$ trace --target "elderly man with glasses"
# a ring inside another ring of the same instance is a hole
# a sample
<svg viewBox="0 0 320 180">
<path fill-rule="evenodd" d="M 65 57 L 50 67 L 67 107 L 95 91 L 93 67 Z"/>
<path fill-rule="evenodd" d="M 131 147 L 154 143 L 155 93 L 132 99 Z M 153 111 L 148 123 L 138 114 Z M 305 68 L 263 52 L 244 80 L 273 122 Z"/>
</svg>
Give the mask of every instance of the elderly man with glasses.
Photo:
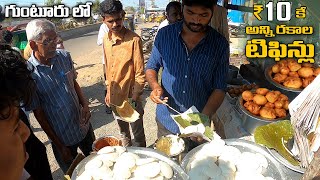
<svg viewBox="0 0 320 180">
<path fill-rule="evenodd" d="M 77 154 L 78 146 L 86 156 L 90 153 L 92 144 L 95 138 L 91 124 L 88 122 L 91 116 L 88 105 L 89 104 L 76 80 L 76 74 L 70 54 L 63 50 L 56 49 L 58 38 L 55 26 L 51 21 L 35 19 L 29 22 L 26 28 L 27 37 L 31 48 L 33 50 L 31 56 L 28 61 L 28 65 L 32 67 L 33 71 L 32 76 L 35 80 L 37 89 L 31 105 L 27 107 L 27 110 L 33 110 L 35 116 L 41 126 L 52 142 L 53 151 L 61 169 L 66 172 L 68 168 Z"/>
</svg>

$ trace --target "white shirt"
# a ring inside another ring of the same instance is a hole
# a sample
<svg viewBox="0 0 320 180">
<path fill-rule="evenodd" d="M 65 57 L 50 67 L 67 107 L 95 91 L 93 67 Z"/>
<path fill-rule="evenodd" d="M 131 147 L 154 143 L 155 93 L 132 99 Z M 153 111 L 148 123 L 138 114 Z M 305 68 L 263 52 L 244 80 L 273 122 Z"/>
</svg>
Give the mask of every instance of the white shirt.
<svg viewBox="0 0 320 180">
<path fill-rule="evenodd" d="M 154 40 L 155 38 L 156 37 L 159 30 L 164 27 L 168 25 L 169 25 L 169 21 L 166 19 L 163 21 L 162 21 L 158 27 L 158 29 L 155 36 L 154 35 Z"/>
<path fill-rule="evenodd" d="M 106 24 L 104 23 L 102 23 L 102 25 L 100 27 L 97 40 L 97 45 L 100 46 L 103 44 L 103 39 L 105 35 L 105 34 L 109 32 L 109 30 Z M 104 57 L 104 52 L 103 50 L 102 64 L 105 64 Z"/>
<path fill-rule="evenodd" d="M 169 23 L 169 22 L 166 18 L 165 20 L 161 22 L 158 28 L 158 31 L 162 28 L 170 24 Z"/>
</svg>

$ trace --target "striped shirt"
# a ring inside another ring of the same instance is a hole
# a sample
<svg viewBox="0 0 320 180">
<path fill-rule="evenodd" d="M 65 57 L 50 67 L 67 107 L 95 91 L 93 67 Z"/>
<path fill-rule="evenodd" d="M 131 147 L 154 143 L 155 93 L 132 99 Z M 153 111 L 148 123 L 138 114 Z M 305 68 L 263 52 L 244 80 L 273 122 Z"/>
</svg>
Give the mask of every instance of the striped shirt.
<svg viewBox="0 0 320 180">
<path fill-rule="evenodd" d="M 40 107 L 44 110 L 45 114 L 48 119 L 49 123 L 53 130 L 62 142 L 67 146 L 75 145 L 76 144 L 83 140 L 87 133 L 89 128 L 89 124 L 83 124 L 81 121 L 81 108 L 77 94 L 74 87 L 74 81 L 76 77 L 75 71 L 71 57 L 66 51 L 60 50 L 56 50 L 56 56 L 51 59 L 51 66 L 41 64 L 32 54 L 28 62 L 34 69 L 32 75 L 35 80 L 37 88 L 37 92 L 34 98 L 31 106 L 26 109 L 33 110 Z"/>
<path fill-rule="evenodd" d="M 185 111 L 193 105 L 201 112 L 205 106 L 210 96 L 215 89 L 220 89 L 224 90 L 227 86 L 226 82 L 226 78 L 228 70 L 229 60 L 229 45 L 225 38 L 216 31 L 210 27 L 206 35 L 194 48 L 190 53 L 188 51 L 184 42 L 180 34 L 181 34 L 183 22 L 179 22 L 160 29 L 155 41 L 151 56 L 147 64 L 146 69 L 152 69 L 158 72 L 161 66 L 163 69 L 161 83 L 161 85 L 164 91 L 163 97 L 169 97 L 168 105 L 181 112 Z M 179 129 L 178 127 L 170 116 L 170 114 L 177 114 L 161 104 L 157 104 L 156 114 L 157 120 L 168 130 L 174 133 L 179 133 Z"/>
</svg>

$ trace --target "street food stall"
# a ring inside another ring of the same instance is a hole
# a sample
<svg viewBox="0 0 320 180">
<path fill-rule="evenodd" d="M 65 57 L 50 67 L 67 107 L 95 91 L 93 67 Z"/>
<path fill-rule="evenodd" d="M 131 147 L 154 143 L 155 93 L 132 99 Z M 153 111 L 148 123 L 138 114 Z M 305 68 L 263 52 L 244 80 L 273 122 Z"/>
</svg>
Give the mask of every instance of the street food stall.
<svg viewBox="0 0 320 180">
<path fill-rule="evenodd" d="M 85 158 L 75 167 L 71 179 L 82 179 L 107 177 L 111 178 L 130 179 L 229 179 L 301 179 L 304 173 L 318 168 L 308 168 L 300 164 L 295 155 L 291 154 L 295 130 L 290 121 L 290 103 L 309 87 L 315 86 L 313 82 L 320 82 L 320 69 L 316 63 L 299 63 L 293 58 L 284 58 L 278 62 L 256 63 L 248 59 L 251 64 L 241 66 L 239 70 L 230 67 L 227 94 L 222 104 L 212 119 L 214 123 L 215 129 L 210 129 L 210 120 L 192 108 L 181 114 L 172 117 L 179 126 L 181 134 L 164 136 L 160 138 L 149 148 L 128 147 L 122 147 L 119 138 L 109 136 L 97 140 L 93 146 L 93 154 Z M 188 138 L 193 135 L 205 140 L 205 143 L 196 146 Z M 225 6 L 231 9 L 250 11 L 249 7 L 242 7 L 225 3 Z M 130 107 L 122 113 L 136 114 Z M 311 178 L 317 173 L 309 173 Z M 317 152 L 315 159 L 319 158 Z M 132 115 L 123 115 L 129 117 Z"/>
</svg>

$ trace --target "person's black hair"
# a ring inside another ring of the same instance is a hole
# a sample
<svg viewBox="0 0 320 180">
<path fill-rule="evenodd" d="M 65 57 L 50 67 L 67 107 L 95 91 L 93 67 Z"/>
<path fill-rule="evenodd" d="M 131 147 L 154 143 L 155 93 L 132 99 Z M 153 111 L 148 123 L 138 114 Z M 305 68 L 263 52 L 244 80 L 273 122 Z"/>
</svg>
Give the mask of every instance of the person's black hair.
<svg viewBox="0 0 320 180">
<path fill-rule="evenodd" d="M 13 33 L 11 31 L 4 29 L 2 31 L 1 29 L 0 35 L 1 33 L 0 42 L 0 43 L 9 44 L 11 44 L 13 36 Z"/>
<path fill-rule="evenodd" d="M 171 7 L 173 7 L 177 8 L 181 10 L 181 3 L 177 1 L 173 1 L 169 3 L 168 4 L 166 7 L 166 12 L 168 13 Z"/>
<path fill-rule="evenodd" d="M 196 5 L 206 7 L 204 8 L 208 8 L 212 10 L 213 10 L 213 6 L 217 4 L 217 0 L 183 0 L 182 5 L 183 6 L 192 6 Z"/>
<path fill-rule="evenodd" d="M 24 60 L 20 53 L 12 49 L 9 45 L 5 44 L 0 44 L 0 104 L 0 120 L 7 119 L 10 115 L 11 108 L 8 114 L 3 112 L 6 108 L 10 108 L 14 106 L 19 107 L 23 107 L 30 104 L 33 94 L 35 91 L 35 83 L 31 75 L 31 71 L 28 69 L 27 65 Z"/>
<path fill-rule="evenodd" d="M 107 14 L 112 15 L 110 14 L 115 14 L 123 12 L 123 7 L 122 3 L 118 0 L 105 0 L 100 3 L 100 13 L 102 17 L 103 15 L 103 17 Z"/>
</svg>

